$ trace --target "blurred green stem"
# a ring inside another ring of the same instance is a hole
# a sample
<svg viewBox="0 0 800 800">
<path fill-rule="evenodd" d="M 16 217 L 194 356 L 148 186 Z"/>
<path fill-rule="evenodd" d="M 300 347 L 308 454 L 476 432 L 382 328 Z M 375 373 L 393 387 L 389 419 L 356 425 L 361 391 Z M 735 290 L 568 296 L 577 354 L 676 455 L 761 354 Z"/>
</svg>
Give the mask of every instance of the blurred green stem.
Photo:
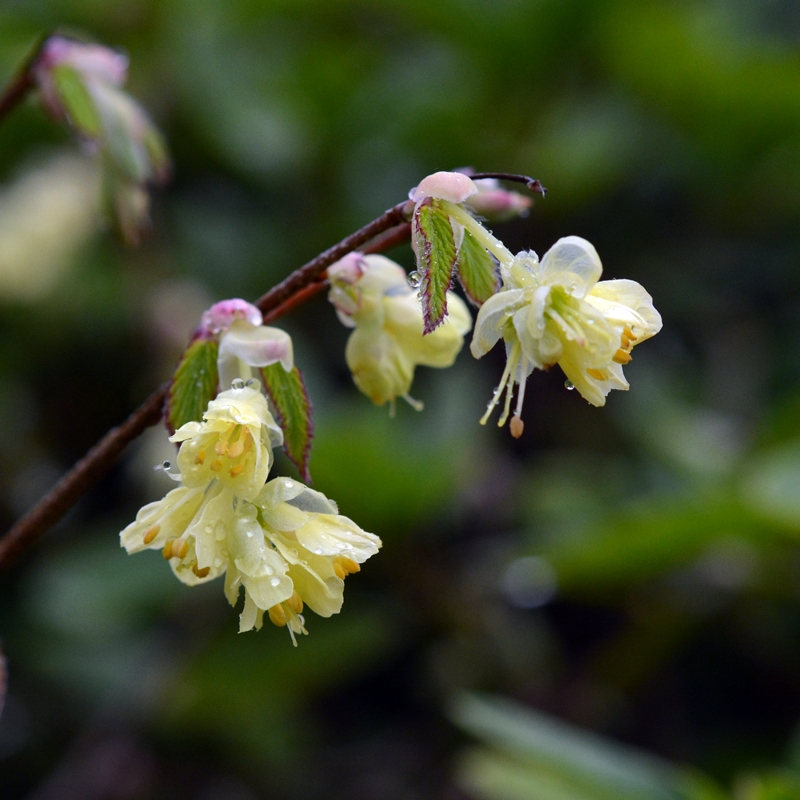
<svg viewBox="0 0 800 800">
<path fill-rule="evenodd" d="M 121 425 L 112 429 L 73 466 L 38 504 L 15 524 L 0 541 L 0 569 L 4 569 L 29 545 L 59 521 L 76 503 L 113 465 L 126 446 L 144 431 L 162 420 L 164 403 L 170 384 L 167 380 Z M 363 249 L 370 252 L 388 249 L 398 243 L 398 231 L 407 238 L 409 229 L 406 224 L 413 209 L 412 201 L 405 201 L 389 209 L 382 215 L 322 253 L 294 272 L 259 299 L 256 304 L 268 320 L 272 321 L 319 292 L 325 283 L 319 279 L 327 268 L 345 255 L 387 232 L 393 232 Z"/>
</svg>

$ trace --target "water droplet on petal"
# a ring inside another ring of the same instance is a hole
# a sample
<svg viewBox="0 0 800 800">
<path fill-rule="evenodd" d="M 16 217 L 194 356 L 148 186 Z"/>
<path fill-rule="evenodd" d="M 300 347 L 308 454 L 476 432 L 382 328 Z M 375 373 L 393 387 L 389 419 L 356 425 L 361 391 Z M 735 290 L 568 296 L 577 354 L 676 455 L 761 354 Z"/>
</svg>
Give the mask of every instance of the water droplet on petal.
<svg viewBox="0 0 800 800">
<path fill-rule="evenodd" d="M 245 382 L 241 379 L 238 378 L 233 380 L 231 384 L 231 388 L 235 390 L 242 390 L 245 386 Z"/>
<path fill-rule="evenodd" d="M 321 548 L 317 548 L 313 551 L 318 555 L 322 555 L 323 554 L 323 550 Z"/>
<path fill-rule="evenodd" d="M 280 583 L 280 579 L 277 577 L 273 577 L 270 582 L 270 583 L 273 587 L 277 587 Z"/>
<path fill-rule="evenodd" d="M 569 379 L 565 381 L 564 385 L 567 390 L 572 390 L 576 387 L 575 386 Z"/>
<path fill-rule="evenodd" d="M 210 525 L 206 525 L 204 529 L 204 530 L 206 534 L 210 534 L 213 533 L 214 528 Z"/>
<path fill-rule="evenodd" d="M 171 462 L 167 460 L 166 460 L 161 464 L 162 469 L 167 470 L 171 469 Z"/>
</svg>

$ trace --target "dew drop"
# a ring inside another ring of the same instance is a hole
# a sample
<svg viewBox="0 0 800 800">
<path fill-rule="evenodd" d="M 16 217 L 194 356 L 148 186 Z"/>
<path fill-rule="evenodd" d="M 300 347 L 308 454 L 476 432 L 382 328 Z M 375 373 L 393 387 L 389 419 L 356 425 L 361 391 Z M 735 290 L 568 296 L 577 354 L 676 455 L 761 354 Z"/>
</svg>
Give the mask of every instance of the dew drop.
<svg viewBox="0 0 800 800">
<path fill-rule="evenodd" d="M 210 534 L 213 533 L 214 528 L 210 525 L 206 525 L 204 529 L 204 530 L 206 534 Z"/>
<path fill-rule="evenodd" d="M 322 555 L 323 554 L 323 550 L 321 548 L 317 548 L 313 551 L 318 555 Z"/>
<path fill-rule="evenodd" d="M 565 381 L 564 385 L 567 390 L 572 390 L 576 387 L 575 386 L 572 381 L 569 380 L 569 379 Z"/>
<path fill-rule="evenodd" d="M 167 470 L 171 469 L 171 462 L 167 460 L 166 460 L 161 464 L 162 469 Z"/>
<path fill-rule="evenodd" d="M 218 558 L 214 560 L 214 567 L 218 569 L 222 564 L 222 560 Z"/>
<path fill-rule="evenodd" d="M 233 380 L 231 384 L 231 388 L 235 390 L 242 390 L 245 386 L 245 382 L 241 379 L 238 378 Z"/>
<path fill-rule="evenodd" d="M 274 571 L 272 567 L 268 565 L 264 565 L 264 574 L 267 575 L 272 575 Z"/>
<path fill-rule="evenodd" d="M 420 287 L 421 281 L 421 274 L 417 271 L 412 271 L 407 277 L 408 282 L 411 287 L 415 289 Z"/>
<path fill-rule="evenodd" d="M 274 587 L 276 587 L 280 584 L 280 580 L 278 577 L 274 577 L 270 580 L 270 584 Z"/>
</svg>

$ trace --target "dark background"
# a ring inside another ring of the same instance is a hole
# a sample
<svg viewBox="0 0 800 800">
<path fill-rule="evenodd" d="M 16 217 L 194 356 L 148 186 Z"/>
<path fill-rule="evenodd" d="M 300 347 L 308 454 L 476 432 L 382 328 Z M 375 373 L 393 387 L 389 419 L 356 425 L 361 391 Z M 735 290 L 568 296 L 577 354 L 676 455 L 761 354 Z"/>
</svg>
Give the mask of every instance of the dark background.
<svg viewBox="0 0 800 800">
<path fill-rule="evenodd" d="M 535 800 L 700 799 L 781 800 L 800 797 L 800 347 L 800 8 L 795 2 L 604 0 L 338 2 L 6 0 L 0 8 L 0 76 L 9 77 L 41 33 L 61 25 L 129 53 L 129 89 L 150 111 L 171 144 L 176 177 L 154 200 L 152 234 L 139 249 L 126 249 L 97 223 L 93 167 L 74 141 L 31 101 L 0 125 L 0 518 L 10 526 L 84 451 L 169 375 L 204 307 L 229 296 L 254 299 L 297 266 L 393 205 L 428 172 L 459 167 L 531 173 L 550 189 L 525 220 L 493 227 L 510 248 L 546 251 L 561 235 L 581 235 L 597 246 L 607 277 L 636 279 L 653 294 L 665 328 L 625 369 L 632 387 L 598 410 L 564 388 L 560 370 L 535 374 L 528 386 L 523 439 L 477 423 L 504 366 L 501 349 L 477 363 L 464 352 L 450 371 L 419 370 L 412 392 L 427 404 L 421 415 L 403 405 L 394 420 L 353 389 L 342 355 L 347 334 L 322 296 L 284 320 L 315 405 L 316 437 L 310 466 L 316 485 L 363 527 L 382 536 L 385 549 L 348 582 L 343 614 L 328 621 L 309 615 L 309 634 L 295 650 L 282 629 L 243 634 L 217 583 L 191 590 L 176 582 L 157 553 L 127 557 L 116 537 L 143 502 L 160 497 L 171 485 L 151 468 L 172 452 L 162 429 L 150 431 L 69 518 L 24 555 L 0 582 L 0 634 L 9 669 L 9 692 L 0 725 L 0 793 L 3 798 L 295 798 Z M 405 246 L 390 254 L 410 269 L 412 252 Z M 296 474 L 280 456 L 275 474 Z"/>
</svg>

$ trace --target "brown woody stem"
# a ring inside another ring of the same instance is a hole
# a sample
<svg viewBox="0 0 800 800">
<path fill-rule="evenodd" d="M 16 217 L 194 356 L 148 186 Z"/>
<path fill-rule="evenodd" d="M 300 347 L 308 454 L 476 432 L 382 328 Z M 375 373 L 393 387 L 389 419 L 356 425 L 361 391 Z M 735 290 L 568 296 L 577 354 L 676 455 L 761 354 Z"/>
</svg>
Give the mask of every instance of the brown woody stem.
<svg viewBox="0 0 800 800">
<path fill-rule="evenodd" d="M 7 567 L 24 549 L 59 521 L 75 504 L 111 467 L 128 444 L 163 418 L 163 405 L 171 383 L 167 381 L 118 427 L 112 429 L 69 470 L 42 500 L 22 518 L 16 522 L 0 541 L 0 569 Z M 391 208 L 370 223 L 319 255 L 293 273 L 259 299 L 256 304 L 265 316 L 265 321 L 272 321 L 324 289 L 326 285 L 321 277 L 327 267 L 348 253 L 368 243 L 388 230 L 402 227 L 414 205 L 406 201 Z M 373 253 L 376 249 L 363 248 Z M 391 247 L 399 242 L 393 239 Z"/>
</svg>

